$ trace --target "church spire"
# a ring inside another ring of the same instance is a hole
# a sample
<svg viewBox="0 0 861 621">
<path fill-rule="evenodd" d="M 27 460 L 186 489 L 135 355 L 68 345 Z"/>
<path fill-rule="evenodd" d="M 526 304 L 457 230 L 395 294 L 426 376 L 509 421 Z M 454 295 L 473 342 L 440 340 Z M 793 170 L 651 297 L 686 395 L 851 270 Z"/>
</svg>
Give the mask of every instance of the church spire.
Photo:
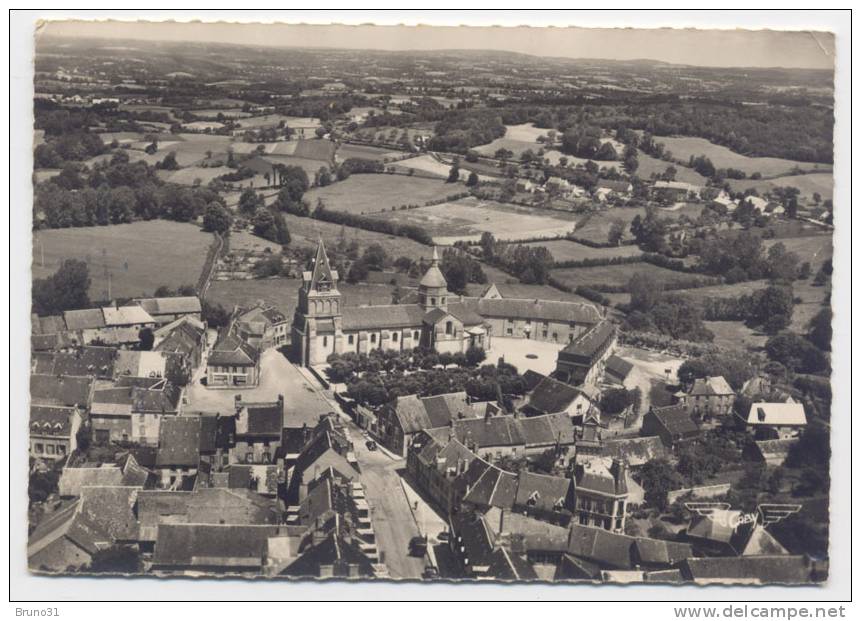
<svg viewBox="0 0 861 621">
<path fill-rule="evenodd" d="M 314 260 L 311 282 L 312 288 L 320 288 L 320 284 L 325 288 L 331 287 L 334 284 L 331 270 L 325 248 L 322 238 L 318 241 L 318 244 Z"/>
</svg>

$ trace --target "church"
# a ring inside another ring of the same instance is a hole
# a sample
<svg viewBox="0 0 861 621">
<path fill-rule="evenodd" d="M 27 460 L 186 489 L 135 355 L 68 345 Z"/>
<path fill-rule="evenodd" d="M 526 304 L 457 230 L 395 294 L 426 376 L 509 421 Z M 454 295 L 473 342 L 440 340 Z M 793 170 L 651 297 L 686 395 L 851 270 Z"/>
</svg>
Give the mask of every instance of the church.
<svg viewBox="0 0 861 621">
<path fill-rule="evenodd" d="M 418 285 L 418 304 L 398 304 L 355 307 L 345 307 L 338 289 L 338 273 L 330 267 L 322 239 L 318 244 L 312 270 L 303 273 L 297 308 L 292 328 L 292 341 L 296 358 L 302 364 L 311 366 L 325 363 L 329 354 L 350 352 L 367 353 L 374 349 L 395 350 L 408 350 L 418 347 L 431 348 L 441 353 L 465 353 L 470 347 L 489 348 L 489 331 L 484 319 L 460 300 L 459 296 L 448 292 L 446 279 L 439 267 L 439 257 L 435 248 L 430 266 Z"/>
<path fill-rule="evenodd" d="M 577 302 L 503 298 L 492 284 L 481 297 L 465 297 L 449 292 L 435 247 L 430 266 L 418 284 L 418 303 L 363 306 L 345 306 L 338 288 L 339 275 L 330 266 L 322 239 L 318 245 L 311 270 L 303 272 L 298 302 L 291 329 L 294 360 L 305 366 L 324 365 L 330 354 L 347 352 L 366 353 L 376 349 L 401 351 L 421 347 L 430 348 L 440 353 L 464 353 L 471 348 L 491 349 L 491 334 L 568 344 L 601 321 L 601 314 L 594 306 Z"/>
</svg>

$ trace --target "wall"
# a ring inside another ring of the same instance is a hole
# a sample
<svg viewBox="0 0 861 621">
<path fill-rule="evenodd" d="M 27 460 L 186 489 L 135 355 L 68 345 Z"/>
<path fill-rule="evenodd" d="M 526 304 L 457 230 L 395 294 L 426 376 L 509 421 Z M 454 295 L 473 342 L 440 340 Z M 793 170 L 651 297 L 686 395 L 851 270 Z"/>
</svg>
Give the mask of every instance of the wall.
<svg viewBox="0 0 861 621">
<path fill-rule="evenodd" d="M 731 486 L 729 483 L 715 485 L 681 489 L 672 491 L 667 494 L 668 503 L 672 504 L 673 502 L 691 492 L 693 498 L 711 498 L 724 495 L 730 490 Z"/>
</svg>

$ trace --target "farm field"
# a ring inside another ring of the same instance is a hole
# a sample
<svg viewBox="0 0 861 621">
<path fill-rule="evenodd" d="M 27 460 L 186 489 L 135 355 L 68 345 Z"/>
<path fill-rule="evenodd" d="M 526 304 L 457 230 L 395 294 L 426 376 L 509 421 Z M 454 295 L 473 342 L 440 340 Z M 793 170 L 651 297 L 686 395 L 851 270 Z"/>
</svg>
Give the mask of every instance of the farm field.
<svg viewBox="0 0 861 621">
<path fill-rule="evenodd" d="M 656 142 L 663 142 L 668 150 L 672 151 L 674 159 L 684 162 L 688 161 L 691 156 L 695 157 L 704 155 L 710 159 L 716 168 L 734 168 L 745 171 L 748 175 L 757 172 L 761 173 L 765 177 L 785 175 L 796 167 L 806 170 L 831 171 L 833 165 L 796 161 L 779 158 L 767 157 L 750 157 L 736 153 L 725 147 L 713 143 L 705 139 L 696 137 L 673 137 L 655 136 Z"/>
<path fill-rule="evenodd" d="M 325 162 L 331 161 L 334 156 L 336 149 L 336 144 L 328 140 L 307 139 L 303 140 L 295 141 L 295 147 L 291 155 L 300 158 L 318 160 Z"/>
<path fill-rule="evenodd" d="M 688 279 L 693 276 L 643 262 L 639 263 L 577 268 L 561 268 L 552 270 L 552 276 L 558 280 L 573 288 L 580 286 L 594 287 L 603 285 L 622 286 L 626 285 L 633 277 L 645 274 L 652 276 L 666 285 L 684 279 Z"/>
<path fill-rule="evenodd" d="M 810 236 L 763 240 L 763 246 L 767 249 L 777 243 L 782 243 L 788 251 L 794 252 L 799 255 L 801 262 L 809 261 L 814 274 L 825 260 L 830 259 L 833 255 L 833 247 L 831 235 L 812 235 Z"/>
<path fill-rule="evenodd" d="M 299 166 L 304 169 L 312 182 L 315 174 L 321 167 L 327 166 L 326 162 L 321 160 L 298 157 L 290 155 L 281 155 L 276 153 L 263 156 L 263 159 L 273 164 L 282 164 L 286 166 Z"/>
<path fill-rule="evenodd" d="M 394 151 L 388 149 L 366 145 L 350 144 L 341 144 L 338 148 L 336 154 L 336 158 L 338 162 L 342 162 L 347 159 L 352 158 L 360 158 L 378 161 L 383 161 L 403 155 L 402 152 Z"/>
<path fill-rule="evenodd" d="M 544 242 L 531 242 L 523 245 L 534 247 L 546 247 L 557 262 L 566 261 L 575 261 L 589 259 L 605 259 L 619 257 L 640 256 L 642 253 L 636 245 L 629 245 L 612 248 L 594 248 L 569 240 L 552 240 Z"/>
<path fill-rule="evenodd" d="M 386 217 L 405 223 L 425 227 L 439 245 L 451 245 L 460 240 L 478 240 L 483 232 L 491 232 L 497 239 L 514 241 L 553 235 L 563 235 L 574 228 L 577 216 L 563 212 L 541 211 L 488 201 L 482 201 L 472 197 L 421 208 L 395 212 Z"/>
<path fill-rule="evenodd" d="M 193 186 L 198 179 L 203 186 L 219 176 L 235 172 L 235 170 L 226 166 L 214 167 L 202 167 L 192 166 L 173 171 L 168 171 L 162 170 L 157 173 L 163 180 L 181 185 Z M 240 181 L 231 182 L 231 185 L 237 187 L 255 187 L 260 188 L 266 186 L 266 179 L 261 175 L 257 175 Z"/>
<path fill-rule="evenodd" d="M 800 175 L 789 175 L 766 180 L 753 180 L 749 179 L 735 180 L 728 180 L 733 191 L 742 192 L 753 187 L 761 196 L 777 187 L 795 187 L 799 189 L 801 197 L 812 203 L 814 193 L 819 193 L 822 200 L 833 199 L 833 173 L 828 172 Z"/>
<path fill-rule="evenodd" d="M 410 158 L 401 160 L 394 164 L 395 168 L 404 169 L 411 169 L 431 174 L 447 180 L 450 171 L 451 165 L 441 161 L 428 154 Z M 459 177 L 460 181 L 465 182 L 468 178 L 470 174 L 470 170 L 461 165 L 459 173 Z M 494 178 L 483 174 L 477 173 L 479 180 L 484 181 L 489 181 L 498 180 L 498 177 Z"/>
<path fill-rule="evenodd" d="M 704 326 L 715 335 L 714 344 L 723 347 L 730 349 L 738 349 L 742 348 L 754 350 L 759 350 L 763 348 L 768 338 L 768 336 L 749 328 L 742 322 L 729 321 L 704 321 Z"/>
<path fill-rule="evenodd" d="M 682 182 L 689 183 L 693 185 L 702 186 L 706 185 L 707 179 L 696 171 L 686 166 L 671 162 L 667 162 L 653 157 L 641 151 L 638 154 L 638 167 L 635 173 L 642 179 L 650 179 L 652 174 L 660 175 L 664 173 L 669 166 L 673 166 L 676 170 L 675 180 Z"/>
<path fill-rule="evenodd" d="M 624 239 L 631 239 L 631 234 L 629 228 L 630 222 L 638 215 L 645 216 L 646 211 L 643 207 L 627 208 L 616 208 L 587 215 L 585 224 L 578 227 L 574 234 L 575 237 L 600 242 L 606 241 L 611 227 L 616 220 L 621 220 L 625 223 L 624 232 Z"/>
<path fill-rule="evenodd" d="M 220 113 L 225 118 L 231 119 L 242 118 L 246 118 L 252 115 L 237 108 L 221 108 L 219 109 L 206 109 L 190 110 L 191 113 L 198 117 L 205 119 L 216 119 Z"/>
<path fill-rule="evenodd" d="M 429 201 L 440 200 L 465 190 L 464 186 L 457 184 L 449 184 L 441 180 L 385 174 L 356 174 L 343 181 L 337 182 L 325 187 L 313 188 L 304 195 L 306 199 L 312 207 L 316 205 L 318 199 L 322 199 L 327 209 L 357 214 L 367 214 L 388 211 L 393 207 L 404 205 L 423 205 Z"/>
<path fill-rule="evenodd" d="M 153 220 L 132 223 L 95 227 L 43 230 L 36 233 L 33 244 L 32 278 L 41 278 L 53 274 L 65 258 L 72 258 L 86 261 L 90 267 L 91 286 L 88 292 L 92 301 L 108 299 L 105 264 L 110 275 L 111 285 L 111 297 L 116 298 L 150 295 L 162 284 L 173 288 L 184 285 L 194 285 L 198 279 L 213 238 L 211 234 L 201 231 L 196 225 L 162 220 Z M 44 252 L 44 266 L 41 260 Z"/>
<path fill-rule="evenodd" d="M 429 260 L 432 254 L 432 248 L 421 244 L 405 237 L 393 236 L 309 218 L 305 218 L 285 213 L 284 218 L 293 240 L 290 244 L 303 244 L 315 247 L 318 240 L 322 238 L 327 247 L 334 247 L 342 236 L 348 241 L 356 240 L 360 247 L 360 252 L 373 243 L 380 243 L 391 257 L 408 256 L 417 262 L 422 257 Z"/>
<path fill-rule="evenodd" d="M 243 118 L 237 123 L 241 129 L 257 129 L 278 126 L 282 120 L 289 127 L 296 129 L 304 129 L 306 133 L 313 135 L 314 130 L 321 125 L 320 120 L 309 117 L 295 117 L 278 114 L 269 114 L 265 115 Z"/>
<path fill-rule="evenodd" d="M 215 281 L 211 283 L 206 296 L 207 301 L 220 304 L 227 309 L 232 309 L 236 305 L 242 306 L 261 300 L 276 307 L 288 317 L 292 317 L 298 300 L 298 290 L 301 279 L 285 278 L 272 278 L 255 280 Z M 342 281 L 338 286 L 345 306 L 356 306 L 372 304 L 391 304 L 392 285 L 360 284 L 352 285 Z"/>
</svg>

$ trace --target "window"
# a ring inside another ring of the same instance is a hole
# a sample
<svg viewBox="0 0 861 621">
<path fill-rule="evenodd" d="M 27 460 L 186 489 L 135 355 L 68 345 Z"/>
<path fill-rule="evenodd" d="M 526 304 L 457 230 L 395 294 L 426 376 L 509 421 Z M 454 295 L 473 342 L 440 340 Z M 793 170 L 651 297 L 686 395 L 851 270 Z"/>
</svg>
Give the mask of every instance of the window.
<svg viewBox="0 0 861 621">
<path fill-rule="evenodd" d="M 44 451 L 44 445 L 41 443 L 36 443 L 35 446 L 35 452 L 38 453 L 43 453 Z"/>
<path fill-rule="evenodd" d="M 513 334 L 513 330 L 510 326 L 508 329 L 507 327 L 507 333 L 508 335 L 512 335 Z"/>
<path fill-rule="evenodd" d="M 246 463 L 253 463 L 253 456 L 254 458 L 253 452 L 250 451 L 246 453 Z"/>
<path fill-rule="evenodd" d="M 419 340 L 419 330 L 418 332 L 417 330 L 413 332 L 413 339 L 415 340 Z"/>
<path fill-rule="evenodd" d="M 399 333 L 396 332 L 392 333 L 392 340 L 393 342 L 397 342 L 398 340 L 398 334 Z"/>
<path fill-rule="evenodd" d="M 348 335 L 348 344 L 352 345 L 353 343 L 354 345 L 354 336 L 352 335 Z"/>
<path fill-rule="evenodd" d="M 446 298 L 444 297 L 442 297 L 440 302 L 443 306 L 446 302 Z"/>
<path fill-rule="evenodd" d="M 327 347 L 328 343 L 328 338 L 327 336 L 323 336 L 323 347 Z"/>
<path fill-rule="evenodd" d="M 445 325 L 445 333 L 450 336 L 453 332 L 453 325 L 452 321 L 447 321 Z"/>
<path fill-rule="evenodd" d="M 547 338 L 548 334 L 548 332 L 547 330 L 543 330 L 542 333 L 542 338 Z"/>
<path fill-rule="evenodd" d="M 46 453 L 50 455 L 56 454 L 55 453 L 55 446 L 51 444 L 47 444 L 49 445 L 46 445 Z"/>
<path fill-rule="evenodd" d="M 372 333 L 370 339 L 371 343 L 376 343 L 377 339 L 377 335 Z"/>
<path fill-rule="evenodd" d="M 57 454 L 61 455 L 65 455 L 66 453 L 66 449 L 65 445 L 62 445 L 62 444 L 57 446 Z"/>
<path fill-rule="evenodd" d="M 552 335 L 553 340 L 556 341 L 558 340 L 558 333 L 554 332 Z"/>
<path fill-rule="evenodd" d="M 431 300 L 431 304 L 432 306 L 436 306 L 436 298 L 432 297 Z"/>
</svg>

